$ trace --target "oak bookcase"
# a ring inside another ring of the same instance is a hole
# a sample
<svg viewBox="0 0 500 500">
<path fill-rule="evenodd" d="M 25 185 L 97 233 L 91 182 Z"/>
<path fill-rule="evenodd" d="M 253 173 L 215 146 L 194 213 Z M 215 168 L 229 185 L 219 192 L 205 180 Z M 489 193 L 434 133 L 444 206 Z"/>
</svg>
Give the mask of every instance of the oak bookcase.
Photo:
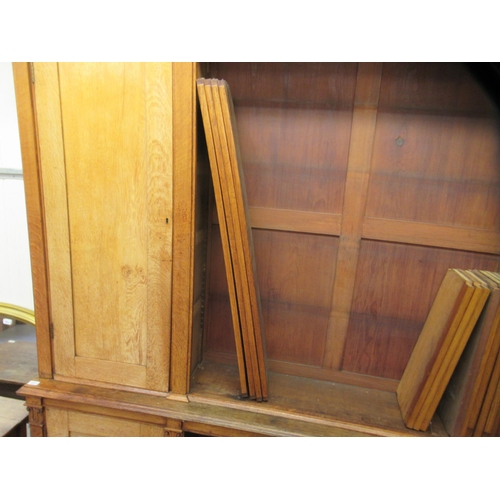
<svg viewBox="0 0 500 500">
<path fill-rule="evenodd" d="M 465 65 L 454 63 L 277 63 L 14 64 L 27 200 L 37 325 L 39 380 L 24 387 L 33 435 L 98 435 L 179 436 L 185 435 L 446 436 L 438 416 L 426 433 L 408 430 L 402 421 L 395 390 L 447 268 L 479 268 L 497 272 L 500 261 L 500 140 L 497 107 Z M 198 110 L 195 81 L 199 76 L 226 79 L 233 95 L 249 204 L 269 366 L 269 402 L 261 403 L 240 398 L 230 307 L 204 135 Z"/>
</svg>

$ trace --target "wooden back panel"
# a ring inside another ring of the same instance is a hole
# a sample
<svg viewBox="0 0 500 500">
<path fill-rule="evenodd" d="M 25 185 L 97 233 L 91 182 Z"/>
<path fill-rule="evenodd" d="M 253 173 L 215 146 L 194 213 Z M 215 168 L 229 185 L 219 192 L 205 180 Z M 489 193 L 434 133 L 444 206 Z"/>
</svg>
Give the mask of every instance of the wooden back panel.
<svg viewBox="0 0 500 500">
<path fill-rule="evenodd" d="M 363 376 L 400 379 L 445 271 L 450 267 L 497 270 L 500 260 L 500 138 L 495 106 L 464 66 L 454 64 L 211 63 L 210 76 L 227 79 L 233 95 L 254 236 L 268 352 L 273 368 L 293 374 L 306 373 L 332 380 L 352 376 L 353 383 L 363 384 Z M 207 359 L 231 361 L 231 332 L 220 314 L 228 297 L 217 286 L 217 241 L 212 242 L 204 354 Z"/>
</svg>

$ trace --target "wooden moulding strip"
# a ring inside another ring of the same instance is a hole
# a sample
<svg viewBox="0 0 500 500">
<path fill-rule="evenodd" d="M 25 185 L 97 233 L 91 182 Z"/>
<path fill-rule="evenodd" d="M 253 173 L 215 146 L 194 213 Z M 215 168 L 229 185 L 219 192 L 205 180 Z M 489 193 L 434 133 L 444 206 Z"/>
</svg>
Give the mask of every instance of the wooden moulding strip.
<svg viewBox="0 0 500 500">
<path fill-rule="evenodd" d="M 147 166 L 147 202 L 148 238 L 147 259 L 148 265 L 147 308 L 147 333 L 146 357 L 141 364 L 147 365 L 145 386 L 149 389 L 168 392 L 169 387 L 171 334 L 172 238 L 172 223 L 166 224 L 166 219 L 172 219 L 172 174 L 173 170 L 172 151 L 172 63 L 149 63 L 145 65 L 146 79 L 146 86 Z"/>
<path fill-rule="evenodd" d="M 376 240 L 452 249 L 483 253 L 500 254 L 500 238 L 497 232 L 473 228 L 465 228 L 426 223 L 376 218 L 364 218 L 362 233 L 363 238 Z"/>
<path fill-rule="evenodd" d="M 236 293 L 236 289 L 227 224 L 226 213 L 222 192 L 219 170 L 219 163 L 216 152 L 212 127 L 211 114 L 208 109 L 205 80 L 202 78 L 197 80 L 198 93 L 208 149 L 213 182 L 215 199 L 217 206 L 217 210 L 228 286 L 233 326 L 237 357 L 241 394 L 244 398 L 249 395 L 249 388 L 251 387 L 250 395 L 255 393 L 252 379 L 250 387 L 247 378 L 245 364 L 241 326 Z"/>
<path fill-rule="evenodd" d="M 444 358 L 434 382 L 427 395 L 422 409 L 414 424 L 416 430 L 426 430 L 434 414 L 461 355 L 479 317 L 483 309 L 490 292 L 488 288 L 478 283 L 474 283 L 475 291 L 458 329 L 453 336 L 452 342 L 445 353 Z"/>
<path fill-rule="evenodd" d="M 189 391 L 191 368 L 190 363 L 191 355 L 193 291 L 194 275 L 195 200 L 196 180 L 194 171 L 196 159 L 196 110 L 195 63 L 172 63 L 172 113 L 173 128 L 172 132 L 173 166 L 173 201 L 172 290 L 172 312 L 170 374 L 170 388 L 174 394 L 186 395 Z"/>
<path fill-rule="evenodd" d="M 253 321 L 248 296 L 248 285 L 244 265 L 244 258 L 242 253 L 241 232 L 237 211 L 235 205 L 235 194 L 233 189 L 225 129 L 221 109 L 216 80 L 207 80 L 205 90 L 210 109 L 213 111 L 212 124 L 219 166 L 219 173 L 229 237 L 230 253 L 235 277 L 237 304 L 241 322 L 246 371 L 247 377 L 252 388 L 249 396 L 258 400 L 262 399 L 261 387 L 258 370 Z"/>
<path fill-rule="evenodd" d="M 36 115 L 33 87 L 34 83 L 30 76 L 30 63 L 13 63 L 13 69 L 23 168 L 30 250 L 36 323 L 38 369 L 41 377 L 52 378 L 52 360 L 50 330 L 50 310 L 48 284 L 48 267 L 46 254 L 45 227 L 40 167 L 35 115 Z"/>
<path fill-rule="evenodd" d="M 230 161 L 226 170 L 232 177 L 234 198 L 236 203 L 236 209 L 239 222 L 244 262 L 244 268 L 247 279 L 248 294 L 253 322 L 253 331 L 257 354 L 257 363 L 262 399 L 267 401 L 268 395 L 266 358 L 263 330 L 263 318 L 257 277 L 256 264 L 245 185 L 243 169 L 239 147 L 234 109 L 229 87 L 225 81 L 217 81 L 217 85 L 212 87 L 214 92 L 218 86 L 221 109 L 223 116 Z"/>
<path fill-rule="evenodd" d="M 474 292 L 473 284 L 466 281 L 453 269 L 449 269 L 445 275 L 412 353 L 397 389 L 397 396 L 403 418 L 407 426 L 412 428 L 422 408 L 425 398 L 433 384 L 445 353 L 461 321 Z"/>
<path fill-rule="evenodd" d="M 264 229 L 277 231 L 324 235 L 333 236 L 339 236 L 342 216 L 338 214 L 318 213 L 299 210 L 281 209 L 265 207 L 249 207 L 250 224 L 252 228 Z M 213 213 L 212 223 L 218 224 L 218 217 Z"/>
<path fill-rule="evenodd" d="M 359 63 L 358 71 L 346 177 L 340 239 L 337 258 L 331 305 L 331 309 L 327 332 L 324 357 L 322 365 L 324 369 L 341 370 L 345 341 L 347 334 L 356 275 L 368 187 L 377 116 L 377 107 L 379 98 L 382 69 L 382 63 Z"/>
<path fill-rule="evenodd" d="M 53 372 L 67 376 L 75 376 L 74 300 L 73 296 L 72 261 L 70 241 L 65 151 L 63 133 L 60 88 L 60 68 L 58 63 L 34 63 L 35 84 L 34 89 L 41 178 L 40 185 L 42 189 L 48 269 L 48 278 L 49 302 L 51 306 L 50 316 L 54 334 L 53 345 Z"/>
</svg>

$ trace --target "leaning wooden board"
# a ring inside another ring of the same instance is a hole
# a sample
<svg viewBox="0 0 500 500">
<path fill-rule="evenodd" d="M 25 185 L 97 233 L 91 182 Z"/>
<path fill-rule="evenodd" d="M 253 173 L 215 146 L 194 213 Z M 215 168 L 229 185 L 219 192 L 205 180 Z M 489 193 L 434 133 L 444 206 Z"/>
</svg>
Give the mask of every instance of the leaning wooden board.
<svg viewBox="0 0 500 500">
<path fill-rule="evenodd" d="M 486 285 L 478 281 L 473 281 L 475 291 L 458 329 L 454 336 L 449 348 L 445 354 L 442 365 L 424 404 L 424 409 L 416 419 L 414 429 L 419 430 L 426 430 L 436 410 L 456 366 L 483 309 L 490 292 Z M 472 281 L 474 277 L 469 275 L 464 272 Z"/>
<path fill-rule="evenodd" d="M 238 194 L 235 190 L 233 176 L 233 168 L 230 157 L 227 134 L 227 129 L 222 112 L 222 105 L 216 80 L 209 80 L 206 89 L 207 94 L 211 93 L 213 109 L 216 117 L 216 125 L 218 130 L 219 144 L 222 159 L 220 172 L 223 189 L 223 196 L 227 202 L 228 209 L 231 214 L 231 222 L 229 226 L 233 255 L 240 313 L 244 318 L 244 339 L 246 338 L 248 365 L 248 370 L 255 381 L 255 396 L 257 400 L 263 400 L 260 375 L 258 366 L 257 349 L 254 331 L 257 326 L 252 315 L 249 287 L 240 217 L 237 205 Z"/>
<path fill-rule="evenodd" d="M 233 188 L 238 212 L 242 239 L 246 270 L 248 278 L 248 288 L 254 327 L 255 340 L 257 351 L 257 359 L 263 399 L 266 400 L 268 396 L 267 369 L 265 346 L 263 328 L 263 319 L 257 275 L 256 263 L 246 190 L 243 169 L 239 147 L 234 109 L 229 87 L 226 81 L 221 80 L 217 82 L 226 132 L 227 142 L 229 148 L 230 162 L 234 184 Z"/>
<path fill-rule="evenodd" d="M 490 418 L 490 414 L 493 410 L 495 400 L 499 389 L 500 379 L 500 353 L 499 351 L 489 383 L 487 391 L 482 405 L 477 423 L 472 436 L 482 436 L 485 431 L 485 427 L 488 420 Z"/>
<path fill-rule="evenodd" d="M 486 276 L 481 274 L 479 277 L 488 281 L 488 285 L 492 291 L 484 311 L 474 330 L 448 385 L 438 408 L 439 414 L 448 433 L 452 436 L 468 436 L 468 429 L 474 429 L 487 388 L 488 382 L 492 372 L 496 354 L 492 356 L 489 354 L 498 352 L 500 340 L 500 287 Z"/>
<path fill-rule="evenodd" d="M 440 287 L 397 389 L 397 396 L 404 422 L 410 427 L 413 425 L 422 407 L 425 398 L 441 364 L 444 353 L 451 342 L 452 336 L 459 324 L 472 297 L 474 290 L 471 284 L 467 282 L 453 269 L 449 268 Z"/>
<path fill-rule="evenodd" d="M 234 335 L 237 342 L 237 353 L 242 393 L 244 385 L 243 372 L 246 378 L 249 396 L 260 401 L 267 400 L 268 395 L 266 358 L 263 334 L 263 324 L 258 285 L 256 275 L 255 260 L 247 200 L 236 130 L 236 125 L 229 88 L 224 81 L 199 79 L 197 82 L 204 124 L 206 132 L 216 200 L 221 231 L 227 278 L 230 284 L 231 309 L 234 329 L 239 325 L 241 335 Z M 237 315 L 240 321 L 233 319 Z"/>
<path fill-rule="evenodd" d="M 214 138 L 214 133 L 212 125 L 212 119 L 207 100 L 204 82 L 201 78 L 197 83 L 198 93 L 207 143 L 217 209 L 226 273 L 236 348 L 240 383 L 240 391 L 242 397 L 249 396 L 254 396 L 255 392 L 253 380 L 248 381 L 247 376 L 243 348 L 243 342 L 236 290 L 227 223 L 226 209 L 222 195 L 222 190 L 219 169 L 219 165 L 220 161 L 217 156 L 216 149 L 216 142 Z"/>
</svg>

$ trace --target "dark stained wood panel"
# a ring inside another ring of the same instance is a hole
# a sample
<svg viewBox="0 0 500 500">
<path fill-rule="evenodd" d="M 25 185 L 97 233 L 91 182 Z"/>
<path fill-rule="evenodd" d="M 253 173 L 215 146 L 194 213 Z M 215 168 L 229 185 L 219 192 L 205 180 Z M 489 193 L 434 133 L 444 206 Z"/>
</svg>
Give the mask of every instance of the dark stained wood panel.
<svg viewBox="0 0 500 500">
<path fill-rule="evenodd" d="M 317 305 L 328 309 L 330 303 L 338 242 L 338 238 L 320 235 L 314 235 L 262 230 L 254 230 L 254 238 L 257 266 L 262 299 L 297 304 Z"/>
<path fill-rule="evenodd" d="M 350 319 L 344 354 L 342 370 L 396 379 L 401 377 L 437 292 L 448 268 L 497 270 L 500 258 L 496 256 L 434 248 L 363 240 L 361 246 Z"/>
<path fill-rule="evenodd" d="M 286 82 L 285 73 L 286 63 L 214 63 L 210 69 L 211 76 L 217 78 L 226 80 L 230 86 L 235 104 L 242 100 L 274 101 L 278 102 L 283 100 L 285 93 L 285 88 Z"/>
<path fill-rule="evenodd" d="M 376 129 L 372 169 L 365 216 L 492 230 L 500 230 L 500 137 L 498 123 L 491 119 L 476 117 L 460 117 L 389 113 L 379 112 Z"/>
<path fill-rule="evenodd" d="M 211 248 L 209 253 L 210 257 L 210 272 L 207 290 L 208 295 L 207 300 L 205 323 L 206 324 L 204 342 L 204 350 L 209 351 L 236 352 L 232 319 L 227 280 L 225 271 L 220 233 L 218 225 L 213 225 L 211 232 Z"/>
<path fill-rule="evenodd" d="M 309 107 L 335 109 L 348 109 L 352 108 L 357 71 L 357 63 L 215 63 L 211 70 L 212 76 L 226 80 L 230 86 L 234 101 L 236 106 L 250 103 L 261 106 L 296 107 Z"/>
<path fill-rule="evenodd" d="M 259 230 L 254 230 L 254 239 L 265 326 L 268 355 L 270 359 L 317 365 L 321 365 L 329 316 L 338 241 L 337 237 Z"/>
<path fill-rule="evenodd" d="M 338 241 L 336 237 L 254 229 L 253 234 L 266 337 L 267 354 L 269 359 L 321 366 L 328 323 Z M 207 324 L 205 350 L 212 352 L 229 352 L 234 351 L 227 286 L 225 279 L 220 238 L 218 234 L 218 227 L 214 225 L 210 267 L 209 298 L 207 309 Z"/>
<path fill-rule="evenodd" d="M 480 86 L 464 65 L 459 63 L 385 63 L 382 78 L 380 108 L 409 108 L 417 112 L 425 110 L 441 113 L 453 112 L 458 113 L 491 113 L 492 103 Z"/>
<path fill-rule="evenodd" d="M 288 92 L 287 96 L 288 100 L 304 103 L 320 103 L 334 109 L 352 109 L 354 98 L 358 63 L 296 63 L 287 65 Z"/>
<path fill-rule="evenodd" d="M 211 75 L 228 80 L 233 95 L 250 208 L 255 218 L 254 234 L 269 358 L 275 365 L 316 370 L 319 362 L 324 372 L 350 377 L 381 377 L 395 383 L 401 376 L 447 267 L 497 269 L 499 261 L 500 221 L 500 130 L 494 105 L 462 64 L 384 63 L 379 71 L 381 86 L 374 85 L 374 65 L 318 63 L 218 63 L 211 66 Z M 335 280 L 335 261 L 342 255 L 353 262 L 349 270 L 341 258 L 337 264 L 339 284 L 352 277 L 354 291 L 352 300 L 326 286 L 330 276 L 321 275 L 330 265 Z M 315 245 L 295 246 L 298 239 L 311 237 L 314 231 L 335 242 L 326 259 Z M 367 193 L 349 198 L 346 182 L 350 154 L 357 157 L 353 164 L 353 177 L 366 183 Z M 349 240 L 349 212 L 355 212 L 361 244 L 359 258 Z M 358 108 L 360 112 L 374 114 L 373 123 L 359 123 L 360 140 L 356 141 L 353 111 Z M 371 140 L 374 148 L 359 161 L 359 150 Z M 210 341 L 212 359 L 216 359 L 218 343 Z M 340 334 L 340 312 L 345 315 L 344 334 Z M 324 321 L 329 317 L 330 330 L 324 337 Z M 370 95 L 370 99 L 360 99 L 354 94 L 358 88 L 360 95 Z M 343 342 L 326 342 L 330 338 L 341 338 Z"/>
<path fill-rule="evenodd" d="M 352 116 L 351 112 L 313 109 L 287 109 L 256 107 L 236 107 L 237 124 L 249 202 L 251 206 L 334 213 L 341 213 L 349 147 Z"/>
</svg>

